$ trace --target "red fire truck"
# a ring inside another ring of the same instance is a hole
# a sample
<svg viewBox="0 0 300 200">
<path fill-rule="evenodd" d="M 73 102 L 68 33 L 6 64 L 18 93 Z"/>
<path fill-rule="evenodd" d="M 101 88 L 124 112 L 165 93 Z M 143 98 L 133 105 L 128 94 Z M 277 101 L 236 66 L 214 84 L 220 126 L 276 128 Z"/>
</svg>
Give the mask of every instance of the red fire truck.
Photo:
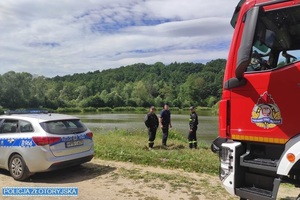
<svg viewBox="0 0 300 200">
<path fill-rule="evenodd" d="M 298 61 L 300 57 L 300 0 L 241 0 L 235 10 L 231 23 L 234 28 L 234 33 L 225 70 L 222 98 L 219 105 L 219 137 L 212 143 L 212 151 L 219 151 L 220 163 L 220 179 L 228 192 L 243 199 L 266 200 L 276 199 L 280 184 L 284 182 L 300 187 L 300 61 Z"/>
</svg>

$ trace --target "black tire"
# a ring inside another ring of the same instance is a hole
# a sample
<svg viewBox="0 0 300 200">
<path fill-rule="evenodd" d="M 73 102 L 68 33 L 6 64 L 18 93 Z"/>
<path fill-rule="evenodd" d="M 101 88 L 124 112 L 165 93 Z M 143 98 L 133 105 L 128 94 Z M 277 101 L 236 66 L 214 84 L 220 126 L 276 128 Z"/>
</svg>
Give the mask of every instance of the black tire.
<svg viewBox="0 0 300 200">
<path fill-rule="evenodd" d="M 16 154 L 12 156 L 9 161 L 9 170 L 11 175 L 15 180 L 22 181 L 28 178 L 30 175 L 29 171 L 25 162 L 22 157 L 18 154 Z"/>
</svg>

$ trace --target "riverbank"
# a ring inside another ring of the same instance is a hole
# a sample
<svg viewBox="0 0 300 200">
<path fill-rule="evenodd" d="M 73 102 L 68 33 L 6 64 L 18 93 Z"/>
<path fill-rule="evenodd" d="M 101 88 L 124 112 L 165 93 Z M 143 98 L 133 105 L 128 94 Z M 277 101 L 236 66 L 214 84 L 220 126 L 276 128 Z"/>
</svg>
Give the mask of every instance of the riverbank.
<svg viewBox="0 0 300 200">
<path fill-rule="evenodd" d="M 184 137 L 175 130 L 170 130 L 167 148 L 162 148 L 161 143 L 161 139 L 162 133 L 158 131 L 153 151 L 149 152 L 148 147 L 148 136 L 146 132 L 142 132 L 139 130 L 134 131 L 120 130 L 112 131 L 106 134 L 98 134 L 100 130 L 94 129 L 95 154 L 95 157 L 104 160 L 111 160 L 135 163 L 147 166 L 160 167 L 168 169 L 181 169 L 187 172 L 192 172 L 205 173 L 213 175 L 218 175 L 219 162 L 217 154 L 211 152 L 209 144 L 202 142 L 198 142 L 198 149 L 194 149 L 192 150 L 188 148 L 187 138 Z"/>
<path fill-rule="evenodd" d="M 97 108 L 93 107 L 71 107 L 59 108 L 55 110 L 52 110 L 52 112 L 65 113 L 94 113 L 113 112 L 140 113 L 144 113 L 148 112 L 149 108 L 147 107 L 133 107 L 128 106 L 124 107 L 101 107 Z M 217 115 L 218 105 L 217 103 L 215 106 L 211 107 L 197 107 L 196 110 L 201 111 L 208 111 L 213 115 Z M 189 112 L 189 107 L 185 107 L 181 108 L 177 107 L 170 107 L 170 111 L 176 113 L 182 113 Z"/>
<path fill-rule="evenodd" d="M 148 150 L 147 145 L 147 133 L 139 131 L 131 132 L 124 130 L 118 130 L 105 134 L 97 134 L 97 130 L 94 138 L 95 146 L 96 159 L 100 159 L 104 162 L 111 163 L 122 161 L 126 165 L 132 166 L 125 170 L 121 169 L 122 176 L 136 181 L 140 184 L 145 184 L 149 186 L 159 190 L 164 187 L 163 192 L 157 191 L 148 193 L 156 195 L 145 198 L 135 198 L 138 199 L 145 199 L 149 200 L 164 199 L 168 194 L 171 199 L 188 199 L 192 200 L 205 199 L 239 199 L 228 194 L 222 186 L 221 182 L 218 177 L 219 169 L 219 159 L 217 154 L 211 152 L 210 147 L 207 143 L 200 142 L 198 149 L 189 150 L 187 139 L 172 129 L 169 134 L 168 146 L 165 150 L 160 144 L 161 140 L 161 132 L 157 133 L 154 150 Z M 277 199 L 284 200 L 294 200 L 300 192 L 298 188 L 288 184 L 281 184 Z M 133 186 L 127 191 L 134 196 L 139 191 L 136 187 L 142 186 Z M 184 197 L 180 197 L 179 193 L 185 193 Z M 148 194 L 146 191 L 141 194 Z M 165 191 L 166 187 L 169 190 Z"/>
<path fill-rule="evenodd" d="M 218 176 L 201 173 L 187 172 L 180 169 L 166 169 L 159 167 L 154 167 L 135 164 L 131 162 L 121 162 L 97 159 L 93 160 L 80 166 L 51 172 L 34 174 L 27 182 L 22 182 L 16 181 L 11 177 L 7 171 L 1 170 L 0 176 L 2 187 L 74 187 L 78 188 L 78 196 L 67 197 L 65 196 L 45 196 L 41 197 L 37 196 L 20 196 L 16 197 L 12 196 L 5 197 L 1 195 L 0 199 L 39 200 L 37 199 L 50 200 L 54 199 L 59 200 L 71 199 L 74 200 L 121 200 L 125 199 L 130 200 L 163 200 L 167 199 L 174 200 L 213 200 L 217 199 L 228 200 L 238 200 L 239 198 L 229 195 L 222 186 Z M 299 192 L 296 188 L 285 184 L 281 184 L 277 199 L 282 200 L 295 200 Z"/>
</svg>

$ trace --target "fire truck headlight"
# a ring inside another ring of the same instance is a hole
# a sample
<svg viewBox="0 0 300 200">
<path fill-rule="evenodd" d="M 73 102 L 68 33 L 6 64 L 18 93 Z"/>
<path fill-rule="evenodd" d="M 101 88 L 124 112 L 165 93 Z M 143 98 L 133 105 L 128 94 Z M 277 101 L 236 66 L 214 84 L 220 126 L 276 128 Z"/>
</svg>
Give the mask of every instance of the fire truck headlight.
<svg viewBox="0 0 300 200">
<path fill-rule="evenodd" d="M 229 158 L 230 149 L 226 147 L 222 147 L 221 150 L 220 152 L 219 150 L 219 157 L 221 162 L 227 162 Z"/>
<path fill-rule="evenodd" d="M 225 167 L 220 167 L 219 171 L 220 169 L 219 177 L 222 182 L 230 173 L 230 170 Z"/>
<path fill-rule="evenodd" d="M 219 176 L 220 180 L 224 180 L 231 172 L 232 167 L 231 166 L 232 162 L 231 157 L 231 150 L 230 148 L 222 147 L 219 155 L 220 161 L 220 167 Z"/>
</svg>

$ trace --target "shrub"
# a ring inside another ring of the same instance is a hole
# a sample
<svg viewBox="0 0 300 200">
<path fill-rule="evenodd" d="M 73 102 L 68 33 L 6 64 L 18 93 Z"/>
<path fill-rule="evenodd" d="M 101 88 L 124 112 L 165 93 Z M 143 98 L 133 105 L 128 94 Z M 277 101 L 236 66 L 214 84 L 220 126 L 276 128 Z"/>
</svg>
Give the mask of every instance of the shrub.
<svg viewBox="0 0 300 200">
<path fill-rule="evenodd" d="M 66 108 L 57 108 L 56 112 L 57 111 L 59 113 L 72 113 L 81 112 L 82 111 L 81 108 L 73 107 L 72 108 L 68 107 Z"/>
</svg>

